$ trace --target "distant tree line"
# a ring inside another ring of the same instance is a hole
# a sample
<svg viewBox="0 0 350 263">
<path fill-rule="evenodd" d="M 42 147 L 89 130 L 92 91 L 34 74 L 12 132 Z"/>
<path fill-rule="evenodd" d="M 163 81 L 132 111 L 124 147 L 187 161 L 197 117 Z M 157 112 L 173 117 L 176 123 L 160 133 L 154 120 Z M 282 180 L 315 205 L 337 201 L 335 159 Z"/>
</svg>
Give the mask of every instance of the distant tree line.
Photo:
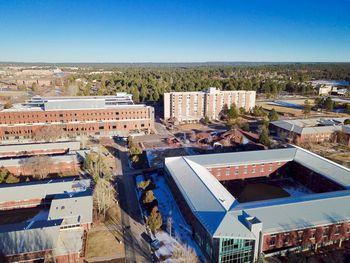
<svg viewBox="0 0 350 263">
<path fill-rule="evenodd" d="M 199 91 L 211 86 L 219 88 L 223 90 L 254 90 L 260 93 L 266 94 L 267 97 L 272 97 L 284 92 L 295 94 L 309 95 L 313 93 L 313 89 L 309 81 L 316 79 L 340 79 L 350 81 L 350 63 L 326 64 L 285 64 L 250 66 L 216 66 L 194 67 L 159 67 L 113 68 L 113 74 L 101 74 L 89 75 L 84 73 L 70 76 L 68 81 L 71 82 L 78 78 L 86 80 L 86 84 L 79 83 L 78 91 L 78 95 L 103 95 L 114 94 L 117 92 L 128 92 L 132 94 L 136 103 L 146 101 L 157 101 L 161 100 L 164 93 L 172 91 Z"/>
</svg>

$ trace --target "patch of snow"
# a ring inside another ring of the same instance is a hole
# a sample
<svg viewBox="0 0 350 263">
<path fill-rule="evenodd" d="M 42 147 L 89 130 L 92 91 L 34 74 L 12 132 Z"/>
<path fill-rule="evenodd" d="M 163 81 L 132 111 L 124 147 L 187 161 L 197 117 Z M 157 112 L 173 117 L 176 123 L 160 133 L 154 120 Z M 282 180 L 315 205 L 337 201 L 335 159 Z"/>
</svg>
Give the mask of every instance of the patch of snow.
<svg viewBox="0 0 350 263">
<path fill-rule="evenodd" d="M 147 150 L 146 153 L 148 163 L 149 167 L 153 167 L 154 163 L 155 165 L 154 161 L 157 156 L 156 153 L 157 150 Z"/>
<path fill-rule="evenodd" d="M 48 219 L 49 211 L 50 210 L 42 210 L 32 218 L 27 221 L 37 221 L 46 220 Z"/>
<path fill-rule="evenodd" d="M 163 222 L 166 226 L 168 217 L 171 216 L 172 222 L 171 232 L 171 236 L 166 232 L 161 232 L 157 233 L 156 237 L 164 243 L 164 248 L 158 250 L 161 255 L 165 256 L 169 255 L 169 252 L 172 252 L 175 247 L 176 243 L 192 248 L 200 259 L 204 260 L 204 257 L 199 247 L 193 239 L 191 233 L 191 227 L 187 223 L 184 218 L 169 188 L 168 187 L 164 177 L 158 176 L 152 176 L 154 180 L 156 187 L 153 191 L 158 201 L 158 207 L 163 217 Z M 173 262 L 171 261 L 165 261 L 168 262 Z"/>
<path fill-rule="evenodd" d="M 313 193 L 313 192 L 305 187 L 303 186 L 299 185 L 294 187 L 290 186 L 283 187 L 284 190 L 289 193 L 291 197 L 298 197 L 308 195 Z"/>
<path fill-rule="evenodd" d="M 167 258 L 172 256 L 172 253 L 176 245 L 177 241 L 170 237 L 169 234 L 163 231 L 159 231 L 161 232 L 156 233 L 156 238 L 160 241 L 162 245 L 161 246 L 155 253 L 158 258 L 160 257 Z"/>
</svg>

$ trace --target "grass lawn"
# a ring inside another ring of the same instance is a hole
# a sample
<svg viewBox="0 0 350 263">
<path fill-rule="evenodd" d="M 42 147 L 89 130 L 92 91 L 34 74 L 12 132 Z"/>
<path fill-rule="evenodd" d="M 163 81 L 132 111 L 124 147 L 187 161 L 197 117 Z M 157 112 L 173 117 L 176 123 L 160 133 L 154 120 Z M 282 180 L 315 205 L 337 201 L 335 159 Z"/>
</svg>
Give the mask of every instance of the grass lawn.
<svg viewBox="0 0 350 263">
<path fill-rule="evenodd" d="M 107 227 L 104 223 L 99 223 L 101 224 L 96 225 L 89 231 L 88 236 L 87 243 L 86 258 L 89 259 L 99 257 L 115 257 L 115 258 L 124 256 L 124 245 L 119 243 L 115 237 Z"/>
<path fill-rule="evenodd" d="M 250 184 L 245 187 L 241 193 L 238 198 L 238 201 L 243 203 L 246 202 L 257 201 L 262 200 L 273 199 L 277 198 L 288 197 L 290 196 L 285 190 L 280 187 L 262 183 L 257 183 L 255 184 Z"/>
<path fill-rule="evenodd" d="M 106 220 L 105 222 L 97 223 L 94 226 L 88 233 L 87 245 L 86 250 L 86 259 L 101 258 L 124 258 L 125 254 L 124 248 L 124 244 L 118 242 L 123 240 L 123 236 L 120 230 L 121 219 L 120 218 L 120 211 L 119 207 L 115 206 L 107 211 Z"/>
</svg>

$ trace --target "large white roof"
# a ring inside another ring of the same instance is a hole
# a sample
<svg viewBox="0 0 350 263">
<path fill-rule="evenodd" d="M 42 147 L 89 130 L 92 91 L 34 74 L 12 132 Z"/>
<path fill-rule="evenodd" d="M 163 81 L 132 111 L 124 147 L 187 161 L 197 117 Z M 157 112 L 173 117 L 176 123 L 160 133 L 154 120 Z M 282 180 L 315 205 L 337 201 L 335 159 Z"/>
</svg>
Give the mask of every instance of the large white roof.
<svg viewBox="0 0 350 263">
<path fill-rule="evenodd" d="M 283 149 L 228 153 L 166 158 L 165 167 L 193 212 L 201 223 L 213 237 L 230 237 L 250 239 L 255 238 L 253 233 L 247 228 L 240 218 L 243 213 L 259 219 L 262 223 L 264 233 L 270 233 L 310 227 L 315 225 L 330 224 L 350 219 L 350 170 L 342 166 L 296 146 L 292 146 L 289 148 Z M 318 194 L 310 194 L 305 196 L 282 198 L 255 202 L 239 203 L 213 175 L 208 171 L 206 167 L 233 165 L 258 162 L 273 162 L 285 161 L 294 161 L 314 171 L 343 186 L 347 190 Z"/>
</svg>

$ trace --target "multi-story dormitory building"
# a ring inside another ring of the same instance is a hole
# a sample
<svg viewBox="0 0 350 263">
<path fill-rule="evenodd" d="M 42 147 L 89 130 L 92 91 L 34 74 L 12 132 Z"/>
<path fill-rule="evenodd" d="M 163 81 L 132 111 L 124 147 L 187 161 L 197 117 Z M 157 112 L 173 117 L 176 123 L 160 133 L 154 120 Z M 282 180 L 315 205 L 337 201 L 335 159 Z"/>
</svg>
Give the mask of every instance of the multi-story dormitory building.
<svg viewBox="0 0 350 263">
<path fill-rule="evenodd" d="M 153 107 L 142 105 L 136 105 L 132 103 L 131 95 L 124 93 L 117 93 L 117 96 L 71 97 L 56 97 L 48 98 L 34 97 L 25 104 L 17 105 L 11 108 L 0 111 L 0 138 L 3 140 L 11 139 L 30 138 L 37 132 L 44 127 L 57 127 L 61 128 L 64 135 L 72 136 L 87 135 L 103 136 L 118 135 L 125 136 L 132 132 L 138 132 L 142 131 L 149 132 L 154 129 L 154 111 Z"/>
<path fill-rule="evenodd" d="M 298 147 L 270 150 L 215 154 L 165 158 L 165 175 L 169 185 L 180 208 L 191 227 L 193 236 L 209 262 L 232 263 L 241 263 L 254 262 L 262 252 L 266 256 L 284 253 L 288 251 L 301 251 L 305 249 L 316 249 L 321 246 L 333 244 L 341 245 L 343 241 L 350 238 L 350 170 L 315 154 Z M 223 181 L 236 182 L 259 180 L 271 178 L 277 179 L 286 176 L 287 184 L 291 181 L 296 182 L 303 189 L 309 189 L 302 194 L 291 191 L 289 197 L 278 198 L 266 200 L 242 202 L 225 187 Z"/>
<path fill-rule="evenodd" d="M 87 231 L 91 226 L 93 218 L 92 214 L 93 206 L 92 192 L 89 179 L 81 180 L 74 177 L 13 184 L 5 184 L 0 186 L 0 262 L 40 262 L 49 255 L 59 263 L 77 262 L 84 257 L 84 251 Z"/>
<path fill-rule="evenodd" d="M 239 108 L 243 107 L 247 112 L 255 106 L 256 91 L 246 91 L 242 90 L 236 91 L 221 91 L 211 86 L 207 91 L 189 92 L 176 92 L 164 93 L 164 119 L 174 118 L 181 123 L 184 122 L 196 122 L 207 116 L 211 120 L 215 120 L 220 118 L 220 115 L 225 107 L 230 108 L 233 103 Z"/>
</svg>

